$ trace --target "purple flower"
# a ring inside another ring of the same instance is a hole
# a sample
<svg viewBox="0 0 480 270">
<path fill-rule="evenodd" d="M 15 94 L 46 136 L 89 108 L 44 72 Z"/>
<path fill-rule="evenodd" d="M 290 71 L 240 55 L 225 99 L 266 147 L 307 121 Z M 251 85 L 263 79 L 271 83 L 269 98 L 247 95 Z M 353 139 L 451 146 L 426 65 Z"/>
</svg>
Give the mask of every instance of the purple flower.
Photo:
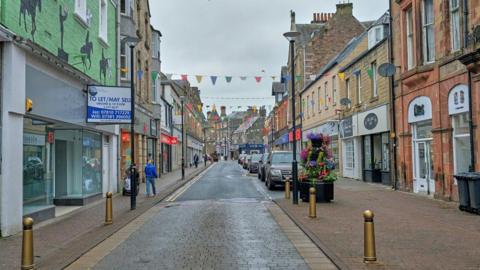
<svg viewBox="0 0 480 270">
<path fill-rule="evenodd" d="M 306 162 L 308 155 L 308 149 L 303 149 L 300 154 L 300 157 L 302 161 Z"/>
<path fill-rule="evenodd" d="M 310 140 L 321 140 L 323 139 L 323 135 L 320 133 L 314 134 L 316 133 L 311 133 L 307 135 L 307 138 Z"/>
<path fill-rule="evenodd" d="M 317 163 L 316 161 L 311 161 L 307 164 L 311 167 L 316 167 Z"/>
</svg>

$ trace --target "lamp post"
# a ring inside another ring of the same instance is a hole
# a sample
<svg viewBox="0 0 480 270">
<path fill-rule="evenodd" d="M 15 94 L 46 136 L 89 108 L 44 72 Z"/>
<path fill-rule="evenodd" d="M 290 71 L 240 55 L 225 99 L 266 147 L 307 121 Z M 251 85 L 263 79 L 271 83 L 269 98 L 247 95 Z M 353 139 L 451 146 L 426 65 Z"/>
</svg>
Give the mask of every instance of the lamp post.
<svg viewBox="0 0 480 270">
<path fill-rule="evenodd" d="M 182 142 L 182 151 L 181 168 L 182 180 L 186 179 L 185 178 L 185 142 L 186 142 L 184 134 L 184 103 L 185 97 L 183 96 L 180 97 L 181 103 L 181 124 Z"/>
<path fill-rule="evenodd" d="M 290 51 L 291 84 L 292 92 L 292 98 L 291 96 L 292 104 L 292 119 L 293 147 L 293 152 L 292 170 L 293 192 L 293 204 L 298 204 L 298 179 L 297 170 L 298 170 L 296 157 L 297 153 L 296 144 L 296 119 L 295 100 L 296 96 L 295 89 L 295 59 L 294 55 L 295 51 L 295 40 L 302 34 L 297 31 L 295 21 L 295 12 L 291 11 L 291 31 L 284 33 L 284 37 L 289 41 Z"/>
<path fill-rule="evenodd" d="M 130 77 L 131 99 L 131 119 L 130 134 L 131 154 L 130 177 L 130 200 L 131 210 L 136 210 L 136 185 L 137 181 L 134 168 L 135 162 L 135 144 L 134 139 L 135 133 L 134 129 L 135 125 L 135 98 L 134 75 L 134 49 L 139 41 L 139 39 L 135 37 L 127 37 L 122 40 L 129 46 L 130 50 Z"/>
<path fill-rule="evenodd" d="M 271 128 L 271 140 L 270 149 L 271 153 L 273 151 L 274 143 L 274 131 L 275 125 L 274 127 L 275 121 L 275 109 L 274 107 L 272 113 Z"/>
</svg>

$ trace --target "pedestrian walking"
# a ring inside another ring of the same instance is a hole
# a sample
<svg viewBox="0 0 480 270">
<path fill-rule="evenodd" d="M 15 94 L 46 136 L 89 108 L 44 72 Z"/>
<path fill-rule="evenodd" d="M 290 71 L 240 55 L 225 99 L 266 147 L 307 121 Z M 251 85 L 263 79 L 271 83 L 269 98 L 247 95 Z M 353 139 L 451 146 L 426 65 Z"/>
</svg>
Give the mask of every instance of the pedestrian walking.
<svg viewBox="0 0 480 270">
<path fill-rule="evenodd" d="M 198 154 L 195 154 L 194 156 L 194 160 L 195 168 L 198 168 L 199 157 Z"/>
<path fill-rule="evenodd" d="M 145 167 L 146 185 L 146 189 L 147 197 L 149 197 L 151 193 L 150 192 L 150 185 L 152 186 L 153 192 L 153 196 L 157 195 L 156 194 L 156 192 L 155 181 L 158 176 L 157 175 L 156 168 L 153 162 L 153 160 L 149 160 L 146 166 Z"/>
<path fill-rule="evenodd" d="M 207 165 L 208 155 L 206 154 L 204 154 L 204 164 L 205 168 Z"/>
</svg>

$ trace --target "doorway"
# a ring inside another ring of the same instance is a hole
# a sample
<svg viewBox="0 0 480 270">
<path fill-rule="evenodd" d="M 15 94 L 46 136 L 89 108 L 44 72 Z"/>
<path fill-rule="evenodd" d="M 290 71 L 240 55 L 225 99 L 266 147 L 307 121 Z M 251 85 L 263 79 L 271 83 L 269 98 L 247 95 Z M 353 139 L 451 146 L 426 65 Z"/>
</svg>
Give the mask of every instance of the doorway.
<svg viewBox="0 0 480 270">
<path fill-rule="evenodd" d="M 419 193 L 429 195 L 433 195 L 435 192 L 434 170 L 433 158 L 434 154 L 432 148 L 431 121 L 415 124 L 414 133 L 413 153 L 414 157 L 414 183 L 413 187 L 414 193 Z"/>
</svg>

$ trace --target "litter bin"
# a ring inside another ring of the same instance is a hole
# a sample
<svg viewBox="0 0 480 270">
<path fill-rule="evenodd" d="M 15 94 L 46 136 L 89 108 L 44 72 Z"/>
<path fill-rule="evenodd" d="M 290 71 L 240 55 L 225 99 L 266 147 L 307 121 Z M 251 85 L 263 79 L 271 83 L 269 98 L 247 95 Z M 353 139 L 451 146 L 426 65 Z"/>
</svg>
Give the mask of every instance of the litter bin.
<svg viewBox="0 0 480 270">
<path fill-rule="evenodd" d="M 468 181 L 470 177 L 471 173 L 466 172 L 468 173 L 460 173 L 453 176 L 457 179 L 459 198 L 459 204 L 460 202 L 459 209 L 462 211 L 470 211 L 470 198 L 469 185 Z"/>
<path fill-rule="evenodd" d="M 470 198 L 470 202 L 471 212 L 475 213 L 480 214 L 480 172 L 475 172 L 477 173 L 472 173 L 472 175 L 468 180 L 468 185 Z"/>
</svg>

